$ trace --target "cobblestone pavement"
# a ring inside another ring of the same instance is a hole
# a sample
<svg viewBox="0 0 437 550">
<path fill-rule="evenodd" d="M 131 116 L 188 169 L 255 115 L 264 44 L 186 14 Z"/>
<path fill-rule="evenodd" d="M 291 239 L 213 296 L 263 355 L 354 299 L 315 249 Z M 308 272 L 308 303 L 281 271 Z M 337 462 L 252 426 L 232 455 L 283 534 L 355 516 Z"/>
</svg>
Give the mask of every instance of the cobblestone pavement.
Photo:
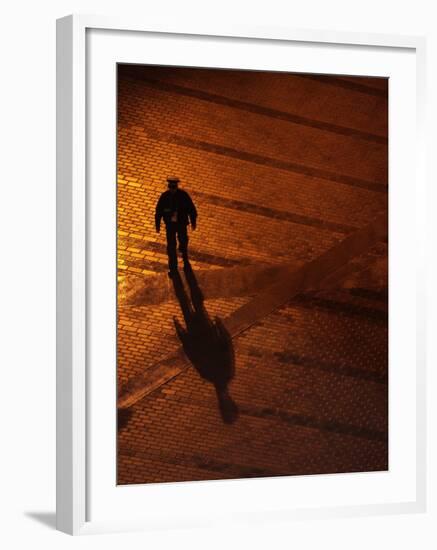
<svg viewBox="0 0 437 550">
<path fill-rule="evenodd" d="M 381 470 L 388 468 L 387 169 L 387 82 L 382 79 L 337 77 L 217 70 L 119 66 L 118 97 L 118 382 L 119 389 L 118 484 Z M 235 422 L 223 422 L 214 385 L 202 378 L 187 358 L 176 333 L 173 318 L 184 319 L 168 275 L 165 236 L 154 232 L 154 208 L 168 174 L 176 174 L 195 202 L 199 215 L 197 231 L 189 233 L 193 272 L 210 318 L 220 317 L 231 334 L 236 370 L 228 390 L 239 410 Z"/>
</svg>

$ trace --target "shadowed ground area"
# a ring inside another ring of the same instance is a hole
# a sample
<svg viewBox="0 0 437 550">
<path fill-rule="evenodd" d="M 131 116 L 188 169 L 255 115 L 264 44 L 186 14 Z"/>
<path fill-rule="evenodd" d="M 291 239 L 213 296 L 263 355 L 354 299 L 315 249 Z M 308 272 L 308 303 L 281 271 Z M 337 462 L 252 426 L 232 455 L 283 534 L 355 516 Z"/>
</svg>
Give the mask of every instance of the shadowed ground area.
<svg viewBox="0 0 437 550">
<path fill-rule="evenodd" d="M 120 66 L 118 108 L 118 480 L 120 484 L 382 470 L 388 468 L 388 375 L 387 202 L 387 85 L 384 79 L 314 77 L 310 75 Z M 199 214 L 197 231 L 189 232 L 191 269 L 169 280 L 164 237 L 154 232 L 153 217 L 157 198 L 164 189 L 166 175 L 176 173 L 195 202 Z"/>
<path fill-rule="evenodd" d="M 185 323 L 184 327 L 175 316 L 174 320 L 176 332 L 182 344 L 183 349 L 186 356 L 202 378 L 213 384 L 216 392 L 220 411 L 224 422 L 231 423 L 236 420 L 238 413 L 238 408 L 230 395 L 228 386 L 235 374 L 235 357 L 232 339 L 222 320 L 217 315 L 212 321 L 204 305 L 204 299 L 194 273 L 191 269 L 185 269 L 185 278 L 189 287 L 190 295 L 189 299 L 180 275 L 174 275 L 172 279 L 174 290 L 181 308 Z"/>
</svg>

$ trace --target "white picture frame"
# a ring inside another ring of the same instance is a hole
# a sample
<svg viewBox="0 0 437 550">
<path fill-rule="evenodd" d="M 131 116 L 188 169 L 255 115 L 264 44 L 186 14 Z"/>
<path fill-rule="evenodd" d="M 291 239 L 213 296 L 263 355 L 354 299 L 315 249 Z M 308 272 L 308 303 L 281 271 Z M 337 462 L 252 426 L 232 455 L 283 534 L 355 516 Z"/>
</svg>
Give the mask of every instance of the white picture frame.
<svg viewBox="0 0 437 550">
<path fill-rule="evenodd" d="M 147 528 L 158 525 L 203 525 L 209 522 L 193 510 L 193 514 L 165 515 L 156 503 L 156 515 L 151 519 L 150 513 L 133 517 L 119 517 L 110 512 L 95 520 L 89 513 L 93 466 L 92 446 L 89 413 L 92 407 L 90 363 L 92 340 L 89 329 L 90 304 L 92 300 L 89 247 L 92 210 L 88 185 L 91 172 L 87 136 L 87 122 L 93 103 L 89 94 L 88 81 L 95 66 L 87 58 L 90 43 L 98 50 L 98 44 L 86 40 L 91 31 L 105 31 L 112 41 L 111 33 L 140 36 L 153 35 L 163 42 L 174 37 L 201 37 L 225 40 L 231 49 L 233 42 L 244 40 L 248 45 L 262 42 L 274 48 L 276 44 L 313 44 L 320 48 L 328 47 L 374 49 L 409 53 L 414 59 L 416 69 L 414 80 L 410 84 L 415 93 L 414 117 L 416 157 L 407 168 L 414 169 L 416 209 L 413 236 L 410 244 L 416 251 L 409 291 L 415 283 L 416 294 L 407 307 L 415 308 L 415 316 L 409 328 L 414 330 L 414 382 L 407 391 L 415 408 L 415 421 L 411 427 L 415 442 L 409 472 L 414 467 L 414 478 L 407 491 L 409 498 L 399 498 L 390 494 L 376 502 L 356 502 L 349 504 L 325 501 L 309 507 L 283 503 L 275 509 L 258 507 L 238 513 L 239 497 L 235 492 L 236 509 L 232 512 L 237 519 L 322 517 L 424 511 L 426 506 L 426 487 L 425 316 L 425 223 L 426 201 L 424 150 L 425 41 L 423 37 L 345 33 L 279 28 L 219 28 L 209 27 L 174 28 L 115 18 L 73 15 L 57 21 L 57 528 L 71 535 L 102 531 Z M 171 498 L 180 504 L 204 496 L 209 490 L 219 497 L 236 487 L 247 495 L 256 490 L 266 491 L 270 495 L 279 490 L 278 480 L 273 480 L 270 485 L 256 485 L 256 479 L 242 482 L 169 484 L 164 488 L 151 487 L 148 494 L 157 503 Z M 338 483 L 335 476 L 320 476 L 325 478 L 328 490 L 335 491 Z M 390 213 L 395 221 L 403 202 L 390 202 Z M 304 488 L 310 478 L 300 478 L 297 482 Z M 114 147 L 115 135 L 110 135 L 107 147 Z M 122 500 L 134 498 L 124 490 Z M 219 521 L 230 520 L 225 514 Z M 115 167 L 109 166 L 109 175 Z"/>
</svg>

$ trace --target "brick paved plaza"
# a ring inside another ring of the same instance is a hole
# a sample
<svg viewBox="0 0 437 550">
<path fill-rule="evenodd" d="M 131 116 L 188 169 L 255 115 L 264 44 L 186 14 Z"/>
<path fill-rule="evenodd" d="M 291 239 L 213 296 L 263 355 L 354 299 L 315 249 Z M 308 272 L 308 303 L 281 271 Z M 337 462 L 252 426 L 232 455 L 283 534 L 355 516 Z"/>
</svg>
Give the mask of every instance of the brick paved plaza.
<svg viewBox="0 0 437 550">
<path fill-rule="evenodd" d="M 118 484 L 122 484 L 383 470 L 388 469 L 388 341 L 387 226 L 388 191 L 387 130 L 388 103 L 387 80 L 378 79 L 120 65 L 118 71 L 118 451 Z M 213 384 L 201 376 L 187 358 L 175 329 L 174 316 L 184 325 L 180 296 L 168 276 L 165 231 L 155 232 L 153 211 L 170 173 L 178 176 L 198 208 L 197 231 L 189 229 L 192 282 L 181 269 L 181 293 L 191 300 L 194 284 L 209 320 L 219 317 L 231 339 L 234 374 L 227 390 L 238 410 L 229 419 L 224 416 Z"/>
</svg>

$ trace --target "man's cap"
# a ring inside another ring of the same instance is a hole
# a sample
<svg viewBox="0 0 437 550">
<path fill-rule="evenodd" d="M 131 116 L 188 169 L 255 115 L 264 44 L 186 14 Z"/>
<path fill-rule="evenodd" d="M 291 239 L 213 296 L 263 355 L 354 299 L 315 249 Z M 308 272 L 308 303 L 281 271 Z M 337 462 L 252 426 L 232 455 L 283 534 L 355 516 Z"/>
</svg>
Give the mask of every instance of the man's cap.
<svg viewBox="0 0 437 550">
<path fill-rule="evenodd" d="M 178 177 L 174 176 L 168 176 L 167 178 L 167 182 L 170 183 L 176 183 L 180 182 L 180 179 Z"/>
</svg>

